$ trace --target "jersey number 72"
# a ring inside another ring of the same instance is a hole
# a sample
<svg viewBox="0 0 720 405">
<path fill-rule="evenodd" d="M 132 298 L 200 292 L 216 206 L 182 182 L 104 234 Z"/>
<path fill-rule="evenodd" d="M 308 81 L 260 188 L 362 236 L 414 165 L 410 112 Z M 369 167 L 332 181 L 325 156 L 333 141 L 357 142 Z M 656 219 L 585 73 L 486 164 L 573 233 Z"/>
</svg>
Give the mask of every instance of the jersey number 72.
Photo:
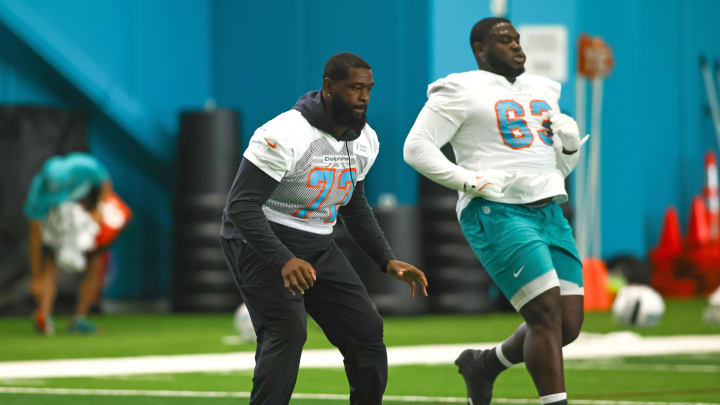
<svg viewBox="0 0 720 405">
<path fill-rule="evenodd" d="M 319 189 L 318 193 L 314 200 L 306 207 L 300 208 L 293 213 L 294 216 L 303 219 L 307 219 L 313 211 L 320 209 L 327 199 L 331 192 L 335 182 L 336 169 L 332 168 L 313 168 L 310 172 L 308 178 L 307 187 Z M 337 188 L 345 191 L 339 203 L 330 205 L 329 210 L 329 216 L 324 222 L 331 223 L 335 221 L 337 216 L 337 209 L 348 202 L 352 194 L 357 176 L 357 170 L 353 168 L 351 169 L 343 169 L 340 173 Z"/>
</svg>

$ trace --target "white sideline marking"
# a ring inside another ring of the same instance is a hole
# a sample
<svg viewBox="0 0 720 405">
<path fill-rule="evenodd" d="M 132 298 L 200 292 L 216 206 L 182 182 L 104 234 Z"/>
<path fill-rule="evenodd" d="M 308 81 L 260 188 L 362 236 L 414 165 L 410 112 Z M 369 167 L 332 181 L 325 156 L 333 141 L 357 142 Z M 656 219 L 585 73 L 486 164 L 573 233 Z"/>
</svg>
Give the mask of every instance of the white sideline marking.
<svg viewBox="0 0 720 405">
<path fill-rule="evenodd" d="M 623 370 L 646 371 L 663 371 L 684 372 L 707 373 L 720 373 L 720 366 L 712 365 L 699 365 L 677 364 L 630 364 L 621 362 L 609 363 L 590 361 L 592 362 L 574 363 L 564 363 L 564 370 L 570 369 L 575 370 Z"/>
<path fill-rule="evenodd" d="M 235 353 L 158 356 L 30 361 L 0 362 L 0 379 L 17 378 L 39 378 L 171 373 L 238 371 L 254 369 L 254 352 L 237 352 Z M 627 356 L 640 356 L 688 353 L 720 352 L 720 335 L 695 335 L 660 337 L 642 337 L 630 332 L 618 332 L 603 335 L 582 334 L 578 340 L 563 350 L 565 359 L 600 358 Z M 388 365 L 451 364 L 460 352 L 466 348 L 485 349 L 493 347 L 497 343 L 473 343 L 463 344 L 388 347 Z M 305 368 L 326 368 L 343 367 L 342 357 L 336 349 L 303 350 L 300 367 Z"/>
<path fill-rule="evenodd" d="M 82 389 L 48 388 L 4 387 L 0 387 L 0 394 L 35 394 L 58 395 L 107 396 L 134 396 L 167 397 L 221 398 L 250 398 L 250 392 L 188 391 L 158 390 L 130 390 L 108 389 Z M 592 400 L 572 400 L 573 404 L 592 405 L 717 405 L 717 403 L 699 402 L 652 402 L 630 401 Z M 467 403 L 467 398 L 455 397 L 411 396 L 399 396 L 387 395 L 382 398 L 386 401 L 405 402 L 461 403 Z M 348 400 L 350 396 L 343 394 L 314 394 L 296 393 L 291 396 L 295 399 L 333 400 Z M 494 398 L 492 402 L 511 404 L 537 403 L 537 398 Z"/>
</svg>

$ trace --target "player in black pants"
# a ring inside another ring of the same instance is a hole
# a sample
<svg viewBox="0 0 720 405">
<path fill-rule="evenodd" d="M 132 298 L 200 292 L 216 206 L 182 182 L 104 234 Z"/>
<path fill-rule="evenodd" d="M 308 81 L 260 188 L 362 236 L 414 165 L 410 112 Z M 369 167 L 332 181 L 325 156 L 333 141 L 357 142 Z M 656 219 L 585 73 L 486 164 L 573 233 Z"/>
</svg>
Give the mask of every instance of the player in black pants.
<svg viewBox="0 0 720 405">
<path fill-rule="evenodd" d="M 341 350 L 350 387 L 350 404 L 381 404 L 387 380 L 387 357 L 383 337 L 383 323 L 359 278 L 333 240 L 333 228 L 339 216 L 353 239 L 378 265 L 382 271 L 409 284 L 412 299 L 417 285 L 427 297 L 427 281 L 423 272 L 411 265 L 397 260 L 378 225 L 364 195 L 364 180 L 379 151 L 377 135 L 366 122 L 366 111 L 373 82 L 370 67 L 362 58 L 350 53 L 341 53 L 331 57 L 324 66 L 322 90 L 304 94 L 292 109 L 277 116 L 255 132 L 246 151 L 227 199 L 221 233 L 221 246 L 250 314 L 258 338 L 251 404 L 288 404 L 296 381 L 302 347 L 306 339 L 306 314 L 310 314 L 333 344 Z"/>
</svg>

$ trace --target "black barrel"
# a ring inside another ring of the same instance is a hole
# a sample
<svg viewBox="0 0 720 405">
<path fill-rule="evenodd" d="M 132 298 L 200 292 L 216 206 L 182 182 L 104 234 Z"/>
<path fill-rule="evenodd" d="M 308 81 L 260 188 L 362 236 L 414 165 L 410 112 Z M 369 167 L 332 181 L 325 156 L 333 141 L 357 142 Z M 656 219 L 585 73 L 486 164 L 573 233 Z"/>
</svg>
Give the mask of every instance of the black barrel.
<svg viewBox="0 0 720 405">
<path fill-rule="evenodd" d="M 219 245 L 219 234 L 221 217 L 227 193 L 231 185 L 239 162 L 238 143 L 238 115 L 235 111 L 224 109 L 187 111 L 180 114 L 180 131 L 178 143 L 177 170 L 178 174 L 174 202 L 174 233 L 172 304 L 173 310 L 182 312 L 195 311 L 234 311 L 241 299 L 224 261 Z"/>
<path fill-rule="evenodd" d="M 238 163 L 238 116 L 235 111 L 224 109 L 198 111 L 187 111 L 180 114 L 180 131 L 178 149 L 178 170 L 179 174 L 178 191 L 186 192 L 188 198 L 196 198 L 200 195 L 207 194 L 225 194 L 232 182 Z M 185 202 L 176 200 L 180 205 Z"/>
<path fill-rule="evenodd" d="M 416 299 L 411 301 L 409 288 L 406 283 L 396 280 L 379 269 L 377 264 L 354 243 L 342 224 L 338 224 L 335 228 L 335 238 L 338 245 L 348 259 L 366 287 L 370 296 L 378 311 L 383 315 L 395 315 L 399 316 L 424 314 L 429 306 L 429 300 L 423 296 L 420 289 L 416 288 Z M 423 269 L 419 227 L 418 209 L 414 206 L 387 206 L 374 208 L 374 214 L 389 243 L 398 259 L 412 264 Z"/>
<path fill-rule="evenodd" d="M 419 212 L 417 206 L 399 205 L 397 206 L 381 206 L 374 209 L 375 215 L 389 243 L 399 260 L 410 263 L 424 271 L 425 266 L 423 262 L 421 240 Z M 411 301 L 409 286 L 405 283 L 394 279 L 385 273 L 372 272 L 368 281 L 368 290 L 378 309 L 383 315 L 418 315 L 426 313 L 429 307 L 429 299 L 423 296 L 421 288 L 417 287 L 415 293 L 415 299 Z"/>
<path fill-rule="evenodd" d="M 420 215 L 422 219 L 420 229 L 424 267 L 430 286 L 431 311 L 443 313 L 482 313 L 497 310 L 497 298 L 491 294 L 494 284 L 468 244 L 459 225 L 456 212 L 458 192 L 436 184 L 421 175 L 420 186 Z M 454 154 L 447 144 L 443 149 L 444 155 L 454 162 Z"/>
</svg>

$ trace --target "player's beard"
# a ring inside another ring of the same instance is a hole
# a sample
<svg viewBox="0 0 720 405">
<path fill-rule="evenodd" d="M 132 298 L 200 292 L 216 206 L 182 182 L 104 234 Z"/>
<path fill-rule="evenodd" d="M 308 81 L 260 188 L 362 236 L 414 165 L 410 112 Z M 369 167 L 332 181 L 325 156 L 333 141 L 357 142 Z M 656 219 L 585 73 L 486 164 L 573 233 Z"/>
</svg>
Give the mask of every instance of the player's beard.
<svg viewBox="0 0 720 405">
<path fill-rule="evenodd" d="M 514 78 L 525 72 L 524 65 L 518 68 L 514 68 L 507 63 L 492 52 L 487 52 L 487 61 L 489 66 L 493 69 L 492 71 L 497 74 L 506 77 L 512 77 Z"/>
<path fill-rule="evenodd" d="M 347 103 L 339 97 L 333 97 L 331 102 L 333 114 L 337 124 L 351 128 L 357 132 L 360 132 L 366 123 L 367 119 L 365 110 L 360 118 L 355 117 L 353 113 L 354 113 L 353 105 Z"/>
</svg>

